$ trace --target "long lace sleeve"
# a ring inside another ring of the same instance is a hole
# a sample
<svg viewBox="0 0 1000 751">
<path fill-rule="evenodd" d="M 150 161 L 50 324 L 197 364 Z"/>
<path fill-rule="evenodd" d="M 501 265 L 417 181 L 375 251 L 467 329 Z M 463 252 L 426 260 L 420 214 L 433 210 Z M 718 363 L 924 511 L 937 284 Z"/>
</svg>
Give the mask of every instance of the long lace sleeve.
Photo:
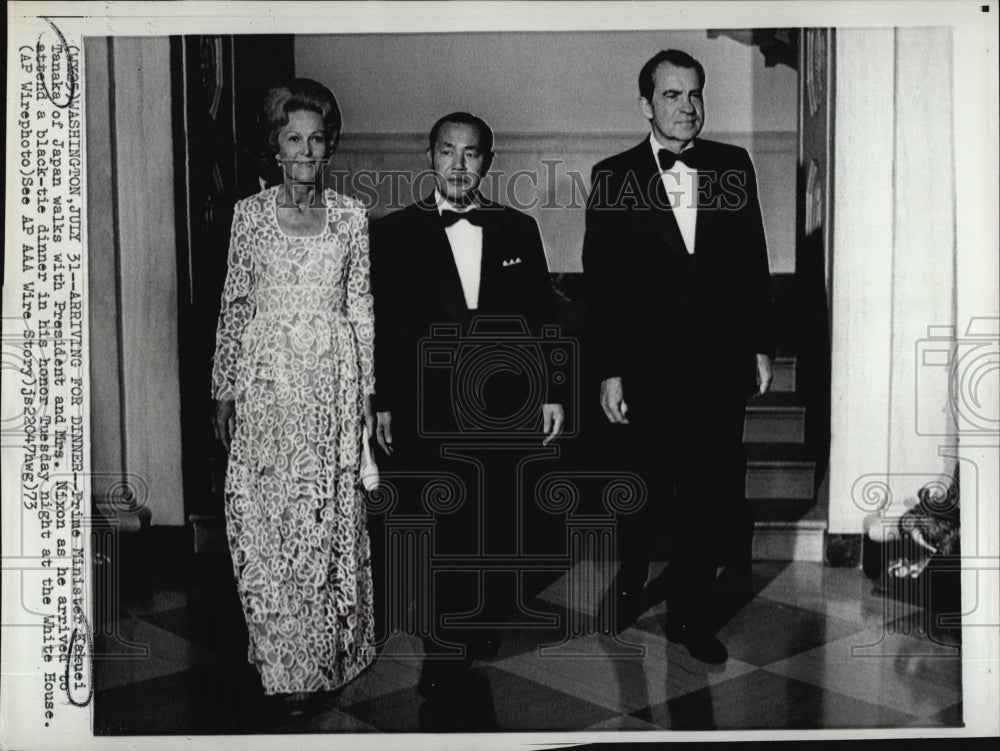
<svg viewBox="0 0 1000 751">
<path fill-rule="evenodd" d="M 371 292 L 368 221 L 367 212 L 359 208 L 351 219 L 351 242 L 346 291 L 346 314 L 354 329 L 357 342 L 359 364 L 363 393 L 366 397 L 375 392 L 374 369 L 374 319 L 373 300 Z"/>
<path fill-rule="evenodd" d="M 237 375 L 244 331 L 254 316 L 256 308 L 254 267 L 250 242 L 252 228 L 247 218 L 244 205 L 242 201 L 235 206 L 228 258 L 228 269 L 223 291 L 216 341 L 216 349 L 213 361 L 212 394 L 216 400 L 235 400 Z"/>
</svg>

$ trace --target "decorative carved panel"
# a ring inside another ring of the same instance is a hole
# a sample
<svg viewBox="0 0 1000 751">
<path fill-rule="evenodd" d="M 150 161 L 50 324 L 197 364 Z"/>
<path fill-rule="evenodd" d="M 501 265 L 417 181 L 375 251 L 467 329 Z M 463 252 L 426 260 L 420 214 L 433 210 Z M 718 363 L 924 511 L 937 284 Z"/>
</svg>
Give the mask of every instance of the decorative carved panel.
<svg viewBox="0 0 1000 751">
<path fill-rule="evenodd" d="M 211 426 L 210 373 L 221 290 L 225 276 L 233 206 L 237 200 L 256 190 L 256 167 L 250 155 L 255 154 L 255 122 L 263 91 L 274 82 L 294 76 L 293 42 L 290 36 L 195 35 L 171 38 L 172 88 L 174 123 L 179 298 L 178 302 L 185 507 L 186 514 L 221 514 L 225 455 L 215 440 Z"/>
</svg>

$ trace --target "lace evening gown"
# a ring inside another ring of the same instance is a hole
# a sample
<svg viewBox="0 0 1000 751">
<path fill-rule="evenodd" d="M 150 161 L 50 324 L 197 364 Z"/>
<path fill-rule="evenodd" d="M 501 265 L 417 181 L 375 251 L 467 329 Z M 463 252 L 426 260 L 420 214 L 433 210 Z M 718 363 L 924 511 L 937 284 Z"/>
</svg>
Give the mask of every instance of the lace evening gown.
<svg viewBox="0 0 1000 751">
<path fill-rule="evenodd" d="M 354 200 L 326 189 L 327 221 L 321 235 L 301 238 L 287 235 L 276 222 L 280 185 L 236 203 L 213 369 L 213 398 L 235 400 L 236 416 L 225 489 L 227 531 L 239 594 L 249 630 L 249 661 L 258 667 L 266 694 L 333 689 L 353 678 L 373 660 L 373 599 L 369 542 L 360 474 L 364 398 L 373 391 L 373 311 L 369 277 L 368 225 L 365 210 Z"/>
</svg>

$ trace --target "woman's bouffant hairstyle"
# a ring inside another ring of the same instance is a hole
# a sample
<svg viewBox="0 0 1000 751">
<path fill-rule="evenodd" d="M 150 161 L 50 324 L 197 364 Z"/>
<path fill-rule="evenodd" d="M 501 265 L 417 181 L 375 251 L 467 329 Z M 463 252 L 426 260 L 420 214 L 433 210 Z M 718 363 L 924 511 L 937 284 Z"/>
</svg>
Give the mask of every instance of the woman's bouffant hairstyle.
<svg viewBox="0 0 1000 751">
<path fill-rule="evenodd" d="M 278 133 L 288 122 L 290 113 L 301 110 L 317 112 L 323 120 L 328 156 L 335 150 L 341 134 L 342 121 L 340 109 L 335 96 L 329 89 L 314 80 L 303 78 L 297 78 L 288 82 L 271 87 L 266 92 L 257 121 L 262 177 L 272 177 L 282 174 L 274 158 L 278 153 Z"/>
</svg>

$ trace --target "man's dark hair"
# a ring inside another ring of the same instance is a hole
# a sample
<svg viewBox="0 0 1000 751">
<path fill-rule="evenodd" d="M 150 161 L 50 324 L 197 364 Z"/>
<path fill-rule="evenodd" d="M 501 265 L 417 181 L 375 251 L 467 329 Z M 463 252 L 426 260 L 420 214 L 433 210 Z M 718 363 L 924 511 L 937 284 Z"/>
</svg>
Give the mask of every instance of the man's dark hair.
<svg viewBox="0 0 1000 751">
<path fill-rule="evenodd" d="M 678 50 L 665 50 L 659 52 L 646 62 L 639 73 L 638 82 L 640 96 L 648 101 L 652 99 L 654 91 L 654 77 L 656 69 L 664 62 L 682 68 L 694 69 L 698 76 L 700 87 L 704 87 L 706 77 L 704 68 L 700 62 L 685 52 Z"/>
<path fill-rule="evenodd" d="M 447 123 L 455 123 L 471 125 L 478 129 L 480 140 L 480 146 L 487 161 L 487 165 L 491 161 L 493 153 L 494 135 L 489 125 L 482 119 L 467 112 L 455 112 L 444 116 L 437 121 L 430 130 L 429 139 L 429 150 L 433 152 L 441 128 Z"/>
</svg>

